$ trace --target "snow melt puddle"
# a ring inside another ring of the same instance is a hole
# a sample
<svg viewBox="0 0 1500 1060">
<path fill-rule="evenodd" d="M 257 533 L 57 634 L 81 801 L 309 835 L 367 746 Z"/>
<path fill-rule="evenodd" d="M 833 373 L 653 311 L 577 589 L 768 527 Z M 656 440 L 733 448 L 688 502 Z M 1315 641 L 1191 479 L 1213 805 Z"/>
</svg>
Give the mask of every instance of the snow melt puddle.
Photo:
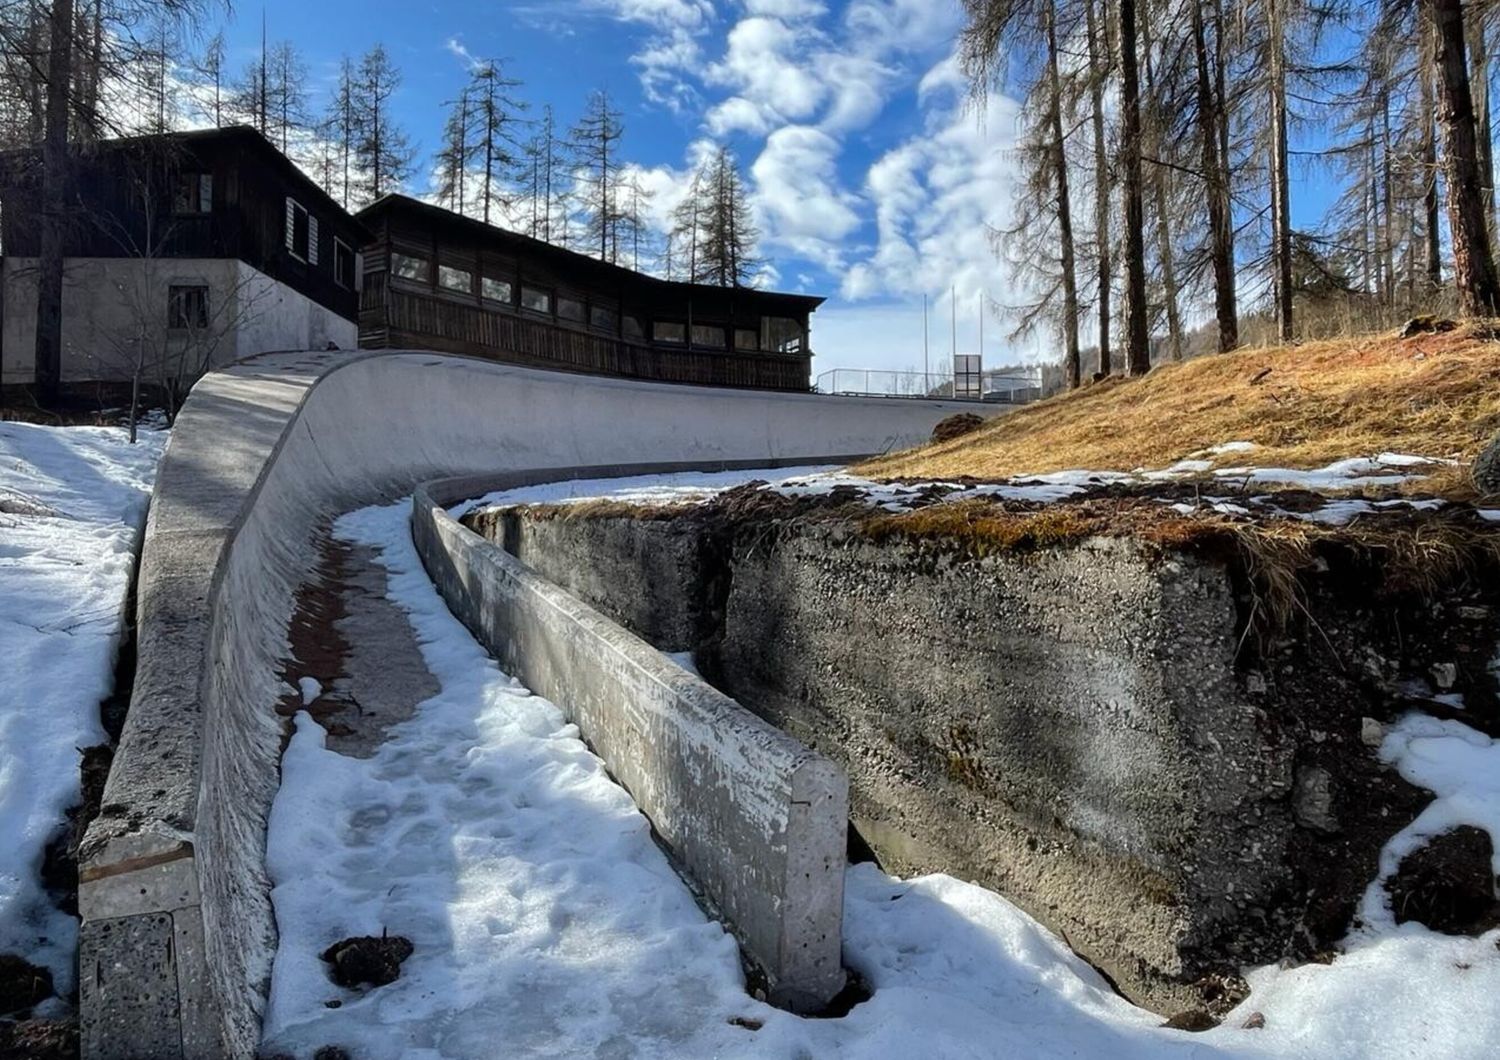
<svg viewBox="0 0 1500 1060">
<path fill-rule="evenodd" d="M 408 615 L 426 663 L 443 687 L 368 760 L 327 751 L 322 729 L 300 714 L 269 824 L 268 860 L 280 937 L 266 1022 L 266 1051 L 308 1056 L 324 1045 L 340 1045 L 362 1060 L 402 1057 L 845 1057 L 1196 1057 L 1490 1057 L 1500 1043 L 1500 955 L 1491 939 L 1449 939 L 1413 925 L 1375 930 L 1335 964 L 1251 972 L 1256 991 L 1220 1028 L 1198 1035 L 1160 1029 L 1161 1018 L 1127 1003 L 1055 936 L 993 892 L 940 875 L 900 882 L 865 864 L 848 870 L 844 958 L 873 988 L 873 997 L 841 1019 L 807 1021 L 747 997 L 733 940 L 704 915 L 650 838 L 646 821 L 554 706 L 505 676 L 445 607 L 423 570 L 410 539 L 406 504 L 353 512 L 336 523 L 337 536 L 374 547 L 389 573 L 389 597 Z M 334 987 L 317 955 L 341 937 L 386 931 L 411 937 L 416 949 L 396 983 L 364 993 Z M 1462 731 L 1446 729 L 1432 738 L 1476 748 Z M 1264 1029 L 1241 1029 L 1253 1011 L 1265 1015 Z M 1495 801 L 1493 784 L 1475 797 Z"/>
<path fill-rule="evenodd" d="M 0 954 L 18 953 L 51 971 L 58 993 L 68 994 L 74 982 L 75 919 L 55 908 L 40 884 L 44 847 L 66 823 L 65 812 L 80 800 L 79 749 L 106 742 L 97 706 L 112 691 L 114 666 L 139 536 L 166 433 L 144 431 L 133 447 L 121 428 L 58 427 L 0 422 L 0 653 L 5 675 L 0 692 Z"/>
</svg>

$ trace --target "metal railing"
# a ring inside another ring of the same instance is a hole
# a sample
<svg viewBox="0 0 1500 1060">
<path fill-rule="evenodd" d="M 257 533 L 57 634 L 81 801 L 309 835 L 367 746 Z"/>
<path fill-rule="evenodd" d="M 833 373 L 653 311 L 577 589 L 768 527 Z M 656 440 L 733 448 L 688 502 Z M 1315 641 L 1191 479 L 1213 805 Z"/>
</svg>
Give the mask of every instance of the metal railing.
<svg viewBox="0 0 1500 1060">
<path fill-rule="evenodd" d="M 984 376 L 981 394 L 955 396 L 954 379 L 951 374 L 852 368 L 840 368 L 820 372 L 816 379 L 814 389 L 816 393 L 844 396 L 914 398 L 936 398 L 1006 404 L 1025 404 L 1042 398 L 1042 380 L 1010 375 Z"/>
<path fill-rule="evenodd" d="M 816 376 L 815 389 L 817 393 L 850 396 L 876 396 L 922 398 L 951 398 L 953 394 L 953 377 L 945 374 L 867 369 L 852 369 L 842 368 L 825 371 Z"/>
</svg>

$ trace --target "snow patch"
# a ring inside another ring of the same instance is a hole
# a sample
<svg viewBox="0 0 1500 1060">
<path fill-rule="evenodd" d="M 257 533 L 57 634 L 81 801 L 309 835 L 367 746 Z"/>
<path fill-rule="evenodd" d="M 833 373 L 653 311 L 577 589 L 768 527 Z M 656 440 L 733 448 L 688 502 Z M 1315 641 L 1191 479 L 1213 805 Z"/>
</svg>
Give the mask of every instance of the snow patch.
<svg viewBox="0 0 1500 1060">
<path fill-rule="evenodd" d="M 306 676 L 298 679 L 298 685 L 303 707 L 311 705 L 322 694 L 323 686 L 315 677 Z"/>
<path fill-rule="evenodd" d="M 299 714 L 270 821 L 267 857 L 281 937 L 266 1023 L 266 1049 L 308 1057 L 322 1045 L 340 1045 L 363 1058 L 508 1056 L 829 1057 L 863 1060 L 902 1057 L 1318 1058 L 1491 1057 L 1500 1046 L 1500 955 L 1493 938 L 1451 939 L 1412 925 L 1365 929 L 1333 964 L 1251 970 L 1252 994 L 1219 1028 L 1196 1035 L 1161 1028 L 1162 1018 L 1128 1003 L 1049 931 L 995 893 L 939 874 L 902 882 L 864 864 L 847 871 L 844 958 L 873 988 L 873 997 L 841 1019 L 805 1020 L 768 1007 L 747 996 L 733 940 L 703 914 L 650 838 L 648 824 L 554 706 L 506 677 L 441 603 L 411 544 L 405 504 L 351 513 L 336 524 L 337 535 L 372 546 L 389 572 L 389 595 L 410 619 L 425 660 L 442 687 L 367 760 L 329 752 L 316 722 Z M 1411 722 L 1394 729 L 1385 747 L 1399 769 L 1475 818 L 1500 786 L 1493 744 L 1469 730 Z M 317 954 L 337 938 L 386 930 L 412 937 L 417 949 L 395 984 L 367 992 L 341 990 L 329 981 Z M 1264 1016 L 1264 1029 L 1242 1029 L 1253 1012 Z"/>
<path fill-rule="evenodd" d="M 107 741 L 97 706 L 109 695 L 138 543 L 165 434 L 146 430 L 132 446 L 124 429 L 0 423 L 0 494 L 13 500 L 0 515 L 0 656 L 5 666 L 0 698 L 0 953 L 17 952 L 50 970 L 60 994 L 67 994 L 74 982 L 75 919 L 55 908 L 40 885 L 43 849 L 65 824 L 65 812 L 80 800 L 80 749 Z"/>
</svg>

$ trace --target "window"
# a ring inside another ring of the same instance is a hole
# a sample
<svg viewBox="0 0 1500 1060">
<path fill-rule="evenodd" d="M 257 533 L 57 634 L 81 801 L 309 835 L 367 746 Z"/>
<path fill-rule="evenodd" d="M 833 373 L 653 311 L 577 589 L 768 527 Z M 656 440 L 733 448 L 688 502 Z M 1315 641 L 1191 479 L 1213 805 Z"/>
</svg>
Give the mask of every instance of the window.
<svg viewBox="0 0 1500 1060">
<path fill-rule="evenodd" d="M 725 348 L 727 345 L 725 328 L 715 326 L 694 324 L 692 328 L 692 341 L 694 345 L 715 348 Z"/>
<path fill-rule="evenodd" d="M 616 312 L 609 308 L 593 304 L 590 308 L 590 324 L 594 328 L 612 333 L 616 331 L 618 320 Z"/>
<path fill-rule="evenodd" d="M 802 351 L 803 343 L 803 329 L 800 322 L 792 318 L 766 317 L 762 319 L 762 349 L 789 353 Z"/>
<path fill-rule="evenodd" d="M 473 293 L 473 274 L 467 270 L 440 264 L 438 268 L 438 285 L 449 290 L 465 293 Z"/>
<path fill-rule="evenodd" d="M 212 175 L 207 173 L 186 172 L 178 174 L 174 194 L 173 211 L 178 214 L 206 214 L 212 211 Z"/>
<path fill-rule="evenodd" d="M 424 258 L 397 252 L 393 252 L 391 269 L 394 275 L 398 278 L 424 283 L 429 282 L 429 262 Z"/>
<path fill-rule="evenodd" d="M 658 321 L 653 323 L 653 336 L 656 342 L 680 344 L 686 342 L 686 330 L 684 324 Z"/>
<path fill-rule="evenodd" d="M 318 265 L 318 230 L 317 219 L 309 214 L 308 210 L 289 196 L 286 200 L 286 245 L 293 256 L 312 265 Z"/>
<path fill-rule="evenodd" d="M 541 313 L 551 313 L 551 296 L 549 292 L 536 288 L 523 285 L 521 289 L 521 304 L 523 308 Z"/>
<path fill-rule="evenodd" d="M 173 285 L 169 287 L 168 310 L 168 328 L 182 330 L 207 328 L 209 320 L 208 289 L 207 285 Z"/>
<path fill-rule="evenodd" d="M 334 238 L 334 255 L 335 277 L 336 282 L 346 288 L 351 289 L 355 288 L 356 270 L 356 256 L 352 248 L 341 240 Z"/>
<path fill-rule="evenodd" d="M 585 320 L 585 311 L 583 303 L 576 299 L 559 296 L 557 303 L 557 313 L 559 318 L 581 323 Z"/>
<path fill-rule="evenodd" d="M 624 338 L 644 341 L 645 335 L 643 326 L 639 318 L 631 315 L 624 315 L 622 323 L 622 329 Z"/>
<path fill-rule="evenodd" d="M 755 350 L 759 348 L 758 333 L 755 329 L 735 329 L 735 348 L 741 350 Z"/>
<path fill-rule="evenodd" d="M 483 298 L 491 301 L 509 304 L 513 303 L 513 286 L 509 281 L 497 279 L 488 275 L 481 278 L 481 293 Z"/>
</svg>

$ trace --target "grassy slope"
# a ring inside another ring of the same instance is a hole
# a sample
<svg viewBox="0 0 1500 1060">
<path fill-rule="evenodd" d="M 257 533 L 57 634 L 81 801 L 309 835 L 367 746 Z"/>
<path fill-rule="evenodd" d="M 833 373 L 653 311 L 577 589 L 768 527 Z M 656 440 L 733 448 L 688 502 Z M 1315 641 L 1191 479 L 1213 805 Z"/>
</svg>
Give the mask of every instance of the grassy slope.
<svg viewBox="0 0 1500 1060">
<path fill-rule="evenodd" d="M 1500 343 L 1462 332 L 1398 340 L 1386 335 L 1244 351 L 1161 367 L 1138 380 L 1112 379 L 1020 410 L 960 439 L 876 458 L 857 469 L 861 474 L 882 477 L 999 477 L 1070 469 L 1123 470 L 1164 467 L 1214 444 L 1246 440 L 1260 447 L 1253 453 L 1228 453 L 1219 460 L 1226 467 L 1250 461 L 1259 466 L 1316 467 L 1344 458 L 1390 451 L 1470 461 L 1500 428 Z M 1455 495 L 1473 492 L 1464 468 L 1426 480 L 1424 488 Z"/>
</svg>

